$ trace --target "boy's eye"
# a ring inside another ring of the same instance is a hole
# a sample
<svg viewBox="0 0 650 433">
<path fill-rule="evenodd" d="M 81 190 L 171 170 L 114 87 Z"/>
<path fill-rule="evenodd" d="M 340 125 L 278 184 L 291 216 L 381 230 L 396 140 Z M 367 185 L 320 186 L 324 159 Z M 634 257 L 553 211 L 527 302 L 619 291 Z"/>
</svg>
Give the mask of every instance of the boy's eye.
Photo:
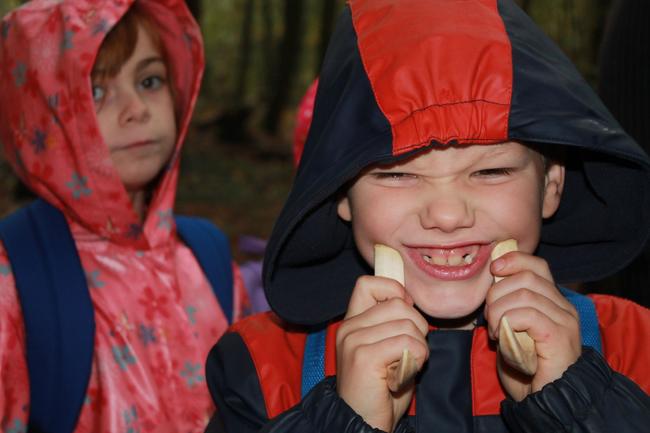
<svg viewBox="0 0 650 433">
<path fill-rule="evenodd" d="M 507 176 L 512 173 L 513 169 L 504 167 L 502 168 L 492 168 L 479 170 L 473 173 L 474 176 L 485 177 L 490 177 Z"/>
<path fill-rule="evenodd" d="M 98 85 L 93 85 L 92 88 L 92 95 L 93 99 L 96 104 L 100 104 L 103 100 L 105 96 L 105 90 L 102 86 Z"/>
<path fill-rule="evenodd" d="M 408 180 L 412 180 L 417 178 L 417 176 L 413 174 L 398 172 L 377 172 L 372 174 L 376 179 L 381 180 L 401 181 Z"/>
</svg>

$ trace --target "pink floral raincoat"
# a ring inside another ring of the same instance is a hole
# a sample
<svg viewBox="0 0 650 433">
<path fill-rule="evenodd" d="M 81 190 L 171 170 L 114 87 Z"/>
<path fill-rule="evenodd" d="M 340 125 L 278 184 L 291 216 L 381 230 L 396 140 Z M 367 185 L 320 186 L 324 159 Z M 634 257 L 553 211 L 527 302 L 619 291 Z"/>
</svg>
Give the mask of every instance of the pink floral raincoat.
<svg viewBox="0 0 650 433">
<path fill-rule="evenodd" d="M 98 130 L 89 77 L 98 48 L 106 34 L 132 4 L 134 0 L 35 0 L 7 15 L 0 24 L 0 136 L 7 158 L 18 175 L 34 192 L 64 212 L 76 242 L 94 306 L 96 326 L 94 359 L 87 394 L 75 432 L 202 432 L 214 409 L 204 379 L 204 361 L 210 348 L 227 327 L 227 321 L 207 281 L 191 251 L 177 238 L 172 213 L 179 169 L 179 155 L 199 89 L 204 62 L 202 41 L 198 27 L 182 0 L 137 0 L 157 24 L 169 57 L 179 115 L 179 136 L 172 159 L 154 192 L 143 224 L 139 222 Z M 25 356 L 25 332 L 11 268 L 4 249 L 0 247 L 0 431 L 16 433 L 25 431 L 29 413 L 29 390 Z M 235 319 L 242 315 L 248 303 L 239 274 L 235 268 Z"/>
</svg>

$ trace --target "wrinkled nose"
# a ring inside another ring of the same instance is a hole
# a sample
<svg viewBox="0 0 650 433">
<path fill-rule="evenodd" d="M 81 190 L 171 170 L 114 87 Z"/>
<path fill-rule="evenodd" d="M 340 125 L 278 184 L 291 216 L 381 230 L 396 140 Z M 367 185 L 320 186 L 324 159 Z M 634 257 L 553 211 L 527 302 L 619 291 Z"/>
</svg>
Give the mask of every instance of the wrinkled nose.
<svg viewBox="0 0 650 433">
<path fill-rule="evenodd" d="M 135 92 L 131 92 L 127 93 L 123 93 L 120 97 L 121 101 L 120 122 L 123 125 L 136 122 L 137 123 L 145 121 L 149 119 L 150 115 L 149 107 L 141 97 Z"/>
<path fill-rule="evenodd" d="M 474 213 L 469 199 L 463 196 L 463 194 L 458 192 L 449 191 L 447 192 L 439 192 L 427 193 L 426 197 L 423 197 L 424 201 L 419 217 L 423 228 L 428 229 L 437 229 L 443 232 L 450 233 L 456 230 L 473 226 L 474 222 Z"/>
</svg>

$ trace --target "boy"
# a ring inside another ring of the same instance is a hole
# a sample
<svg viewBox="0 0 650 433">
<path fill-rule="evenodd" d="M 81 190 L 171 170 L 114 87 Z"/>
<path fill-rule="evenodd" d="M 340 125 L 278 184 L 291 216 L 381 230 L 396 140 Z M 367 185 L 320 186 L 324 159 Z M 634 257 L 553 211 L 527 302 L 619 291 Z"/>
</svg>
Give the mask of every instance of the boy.
<svg viewBox="0 0 650 433">
<path fill-rule="evenodd" d="M 557 283 L 595 279 L 627 264 L 649 237 L 650 164 L 647 156 L 621 129 L 563 55 L 512 1 L 352 0 L 337 25 L 321 72 L 314 117 L 293 189 L 272 233 L 265 258 L 264 285 L 273 313 L 255 316 L 234 326 L 216 345 L 208 360 L 208 382 L 218 407 L 208 431 L 251 432 L 459 432 L 642 431 L 650 421 L 650 358 L 645 344 L 650 336 L 650 313 L 629 301 L 603 296 L 585 297 L 558 289 Z M 535 340 L 537 371 L 528 376 L 505 365 L 494 344 L 504 315 L 515 331 L 526 332 Z M 404 261 L 405 284 L 372 275 L 373 246 L 381 243 L 398 250 Z M 400 392 L 389 391 L 386 372 L 407 348 L 420 370 L 415 382 Z M 490 255 L 497 241 L 516 238 L 520 249 L 491 262 Z"/>
<path fill-rule="evenodd" d="M 87 309 L 71 308 L 52 325 L 60 340 L 53 339 L 51 352 L 33 344 L 44 334 L 33 331 L 33 313 L 53 304 L 64 307 L 81 305 L 68 289 L 76 287 L 67 269 L 55 269 L 46 280 L 66 279 L 50 303 L 45 286 L 26 287 L 8 242 L 12 230 L 4 231 L 0 253 L 0 430 L 5 431 L 139 431 L 203 431 L 214 409 L 204 381 L 203 364 L 211 343 L 225 331 L 232 310 L 235 320 L 243 313 L 245 295 L 236 271 L 233 285 L 232 264 L 227 255 L 208 261 L 206 268 L 197 249 L 184 236 L 173 214 L 180 153 L 198 93 L 203 67 L 201 32 L 182 0 L 101 2 L 87 0 L 33 1 L 5 16 L 1 26 L 0 134 L 8 159 L 20 177 L 42 199 L 39 206 L 61 219 L 71 238 L 72 250 L 60 252 L 60 243 L 40 252 L 36 247 L 30 252 L 36 264 L 38 256 L 78 256 L 78 266 L 71 268 L 87 283 L 80 295 L 88 297 Z M 71 370 L 61 354 L 68 347 L 89 357 L 79 360 L 88 374 Z M 219 302 L 213 293 L 220 289 L 234 298 L 233 309 Z M 76 345 L 71 335 L 88 331 L 89 345 Z M 79 395 L 73 392 L 71 379 L 82 383 Z M 90 315 L 89 323 L 74 322 L 86 312 Z M 45 370 L 45 384 L 33 379 Z M 27 289 L 39 294 L 34 298 L 26 297 Z M 34 347 L 46 356 L 35 356 Z M 52 219 L 45 226 L 54 231 Z"/>
</svg>

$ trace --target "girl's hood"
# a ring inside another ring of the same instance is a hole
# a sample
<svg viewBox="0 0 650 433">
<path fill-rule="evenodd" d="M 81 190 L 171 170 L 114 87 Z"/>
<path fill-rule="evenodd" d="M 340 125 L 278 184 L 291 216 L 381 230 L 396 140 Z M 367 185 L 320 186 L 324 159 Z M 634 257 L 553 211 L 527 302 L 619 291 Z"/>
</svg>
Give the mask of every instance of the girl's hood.
<svg viewBox="0 0 650 433">
<path fill-rule="evenodd" d="M 567 58 L 512 0 L 351 0 L 339 20 L 321 71 L 313 121 L 294 184 L 272 234 L 265 257 L 264 284 L 270 305 L 283 319 L 302 324 L 317 324 L 344 313 L 356 278 L 371 271 L 355 250 L 350 227 L 338 218 L 336 208 L 337 194 L 366 167 L 374 163 L 395 161 L 434 146 L 456 143 L 495 143 L 513 140 L 566 149 L 567 179 L 560 209 L 552 219 L 545 221 L 537 254 L 548 261 L 558 282 L 595 280 L 623 268 L 642 248 L 650 230 L 650 163 L 646 154 L 621 128 Z"/>
<path fill-rule="evenodd" d="M 146 248 L 162 242 L 169 237 L 179 166 L 179 156 L 199 89 L 204 63 L 202 39 L 199 28 L 182 0 L 137 0 L 142 9 L 157 23 L 163 44 L 166 48 L 172 73 L 179 115 L 178 126 L 179 135 L 173 155 L 152 197 L 144 224 L 140 223 L 127 194 L 112 164 L 108 150 L 100 135 L 92 96 L 90 74 L 100 46 L 105 36 L 133 4 L 135 0 L 75 0 L 57 1 L 35 0 L 8 14 L 2 19 L 0 31 L 0 137 L 6 157 L 20 178 L 37 194 L 64 212 L 68 218 L 77 222 L 89 230 L 114 242 Z"/>
</svg>

